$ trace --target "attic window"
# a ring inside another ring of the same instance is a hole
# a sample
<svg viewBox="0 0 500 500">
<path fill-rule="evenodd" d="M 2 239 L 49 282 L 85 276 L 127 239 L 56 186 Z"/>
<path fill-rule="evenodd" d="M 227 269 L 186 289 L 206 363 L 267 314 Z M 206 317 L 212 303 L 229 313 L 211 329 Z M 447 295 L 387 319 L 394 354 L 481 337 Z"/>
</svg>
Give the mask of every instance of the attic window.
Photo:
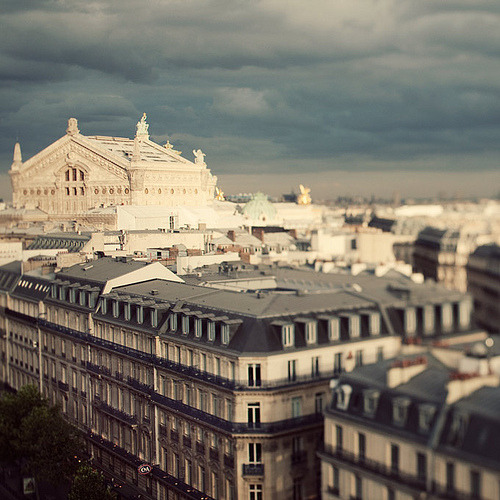
<svg viewBox="0 0 500 500">
<path fill-rule="evenodd" d="M 107 314 L 107 300 L 106 298 L 102 298 L 101 301 L 101 308 L 102 314 Z"/>
<path fill-rule="evenodd" d="M 207 324 L 207 336 L 209 340 L 211 340 L 215 339 L 215 322 L 211 321 L 208 321 Z"/>
<path fill-rule="evenodd" d="M 338 341 L 340 338 L 340 325 L 339 318 L 332 318 L 328 320 L 328 332 L 329 340 L 332 341 Z"/>
<path fill-rule="evenodd" d="M 195 337 L 200 338 L 202 334 L 202 320 L 197 318 L 194 323 L 194 333 Z"/>
<path fill-rule="evenodd" d="M 292 324 L 282 325 L 282 341 L 283 347 L 292 347 L 294 344 L 294 325 Z"/>
<path fill-rule="evenodd" d="M 349 403 L 350 398 L 352 391 L 352 387 L 346 384 L 339 386 L 336 390 L 336 395 L 337 399 L 336 404 L 337 409 L 343 410 L 347 410 Z"/>
<path fill-rule="evenodd" d="M 142 324 L 144 320 L 144 313 L 143 306 L 141 305 L 137 305 L 136 312 L 136 317 L 137 323 Z"/>
<path fill-rule="evenodd" d="M 460 446 L 463 442 L 467 426 L 467 416 L 462 413 L 455 413 L 452 420 L 447 440 L 448 444 L 452 446 Z"/>
<path fill-rule="evenodd" d="M 51 297 L 53 298 L 57 298 L 57 285 L 55 284 L 54 283 L 51 287 Z"/>
<path fill-rule="evenodd" d="M 61 286 L 59 286 L 59 300 L 65 300 L 65 295 L 66 295 L 65 291 L 65 287 Z"/>
<path fill-rule="evenodd" d="M 305 333 L 306 343 L 309 344 L 315 344 L 317 341 L 317 325 L 316 321 L 310 321 L 305 324 Z"/>
<path fill-rule="evenodd" d="M 124 305 L 124 316 L 126 321 L 130 321 L 131 317 L 131 306 L 129 302 L 125 302 Z"/>
<path fill-rule="evenodd" d="M 84 291 L 80 291 L 79 296 L 79 302 L 80 306 L 85 306 L 86 302 L 86 292 Z"/>
<path fill-rule="evenodd" d="M 169 323 L 170 330 L 174 332 L 177 331 L 177 315 L 176 313 L 172 313 L 170 316 L 169 321 L 170 325 Z"/>
<path fill-rule="evenodd" d="M 222 344 L 227 345 L 229 342 L 229 336 L 230 330 L 229 325 L 227 325 L 223 324 L 221 328 L 221 340 Z"/>
<path fill-rule="evenodd" d="M 407 398 L 393 398 L 393 423 L 400 426 L 404 426 L 406 423 L 408 411 L 408 408 L 410 404 L 410 400 Z"/>
<path fill-rule="evenodd" d="M 430 430 L 431 423 L 437 409 L 432 405 L 424 404 L 419 406 L 419 432 L 426 432 Z"/>
<path fill-rule="evenodd" d="M 152 308 L 150 312 L 150 316 L 151 322 L 152 327 L 157 327 L 158 323 L 158 312 L 156 308 Z"/>
<path fill-rule="evenodd" d="M 364 413 L 368 416 L 373 416 L 376 412 L 378 401 L 380 396 L 380 392 L 372 389 L 367 390 L 363 391 L 363 409 Z"/>
<path fill-rule="evenodd" d="M 369 319 L 369 328 L 370 334 L 375 336 L 380 335 L 381 331 L 381 320 L 380 313 L 376 312 L 370 314 Z"/>
<path fill-rule="evenodd" d="M 189 332 L 189 316 L 183 315 L 182 318 L 182 326 L 181 324 L 183 334 L 188 334 Z"/>
<path fill-rule="evenodd" d="M 115 317 L 115 318 L 119 316 L 119 302 L 116 300 L 114 300 L 113 303 L 113 317 Z"/>
<path fill-rule="evenodd" d="M 360 320 L 359 316 L 355 315 L 351 315 L 349 319 L 349 330 L 350 338 L 358 338 L 360 335 Z"/>
</svg>

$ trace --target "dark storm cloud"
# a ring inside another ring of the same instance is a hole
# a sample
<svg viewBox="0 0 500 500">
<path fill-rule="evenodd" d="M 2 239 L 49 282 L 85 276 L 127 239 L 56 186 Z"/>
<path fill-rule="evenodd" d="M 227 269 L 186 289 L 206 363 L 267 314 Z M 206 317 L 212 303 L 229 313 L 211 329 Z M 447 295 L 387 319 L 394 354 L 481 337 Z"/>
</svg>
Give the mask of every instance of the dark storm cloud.
<svg viewBox="0 0 500 500">
<path fill-rule="evenodd" d="M 264 0 L 252 2 L 240 0 L 152 0 L 148 1 L 12 0 L 3 2 L 0 24 L 0 144 L 3 169 L 7 169 L 14 140 L 20 136 L 26 157 L 63 134 L 68 116 L 78 116 L 82 133 L 132 136 L 136 121 L 144 110 L 148 113 L 151 133 L 157 141 L 172 139 L 180 149 L 203 148 L 215 173 L 233 173 L 244 167 L 245 172 L 285 171 L 308 172 L 334 168 L 373 169 L 410 168 L 464 170 L 470 163 L 477 169 L 495 169 L 493 159 L 500 151 L 500 2 L 483 0 L 308 0 Z"/>
</svg>

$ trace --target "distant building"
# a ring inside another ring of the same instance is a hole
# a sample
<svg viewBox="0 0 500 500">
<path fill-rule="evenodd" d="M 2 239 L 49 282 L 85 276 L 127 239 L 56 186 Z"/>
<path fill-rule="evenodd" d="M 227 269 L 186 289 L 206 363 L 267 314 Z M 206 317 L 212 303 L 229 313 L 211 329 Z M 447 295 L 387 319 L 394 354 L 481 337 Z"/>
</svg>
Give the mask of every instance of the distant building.
<svg viewBox="0 0 500 500">
<path fill-rule="evenodd" d="M 333 388 L 333 399 L 325 414 L 325 448 L 319 453 L 322 463 L 322 500 L 351 499 L 389 499 L 408 500 L 418 498 L 432 498 L 496 500 L 500 494 L 500 391 L 498 374 L 491 371 L 486 353 L 486 346 L 480 342 L 480 349 L 465 356 L 459 352 L 446 353 L 444 349 L 419 350 L 371 365 L 357 368 L 351 373 L 342 374 Z"/>
<path fill-rule="evenodd" d="M 37 209 L 54 217 L 58 215 L 68 218 L 72 214 L 80 214 L 96 207 L 118 205 L 202 206 L 213 200 L 216 177 L 212 176 L 204 160 L 204 154 L 199 150 L 193 152 L 195 156 L 194 162 L 185 159 L 169 144 L 160 146 L 149 139 L 148 126 L 145 114 L 138 124 L 135 139 L 100 136 L 84 136 L 80 132 L 75 118 L 69 120 L 66 135 L 25 162 L 22 161 L 20 145 L 16 144 L 10 173 L 13 190 L 13 204 L 16 209 Z"/>
<path fill-rule="evenodd" d="M 473 316 L 478 325 L 492 333 L 500 333 L 500 246 L 494 244 L 479 246 L 470 256 L 467 266 L 468 290 L 472 296 L 474 301 L 474 311 Z"/>
</svg>

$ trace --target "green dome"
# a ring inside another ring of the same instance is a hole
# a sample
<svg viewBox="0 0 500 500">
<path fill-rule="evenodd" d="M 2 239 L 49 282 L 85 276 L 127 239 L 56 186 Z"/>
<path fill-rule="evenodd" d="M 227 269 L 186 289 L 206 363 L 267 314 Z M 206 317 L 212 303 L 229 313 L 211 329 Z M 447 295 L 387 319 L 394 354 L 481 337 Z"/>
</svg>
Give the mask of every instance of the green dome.
<svg viewBox="0 0 500 500">
<path fill-rule="evenodd" d="M 276 218 L 277 212 L 275 208 L 272 203 L 268 199 L 266 195 L 258 191 L 252 198 L 243 208 L 242 213 L 250 219 L 254 220 L 267 221 L 273 220 Z"/>
</svg>

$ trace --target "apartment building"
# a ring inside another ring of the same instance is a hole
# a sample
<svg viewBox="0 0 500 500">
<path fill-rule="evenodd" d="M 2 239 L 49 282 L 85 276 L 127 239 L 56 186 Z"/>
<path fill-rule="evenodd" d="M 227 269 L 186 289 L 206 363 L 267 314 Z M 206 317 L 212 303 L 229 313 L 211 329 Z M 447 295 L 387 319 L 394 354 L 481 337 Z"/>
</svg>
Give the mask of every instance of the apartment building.
<svg viewBox="0 0 500 500">
<path fill-rule="evenodd" d="M 472 499 L 492 500 L 500 497 L 500 392 L 498 370 L 500 357 L 496 357 L 496 374 L 487 353 L 487 348 L 483 342 L 478 342 L 474 348 L 465 355 L 458 350 L 448 353 L 442 348 L 402 355 L 394 359 L 359 368 L 340 377 L 333 391 L 333 398 L 325 413 L 325 446 L 319 453 L 322 463 L 322 492 L 324 500 L 343 499 L 372 499 L 401 500 L 421 498 Z"/>
<path fill-rule="evenodd" d="M 122 259 L 103 258 L 66 268 L 52 275 L 34 272 L 23 275 L 18 265 L 0 267 L 2 380 L 16 389 L 28 383 L 37 383 L 49 399 L 60 404 L 65 415 L 86 433 L 89 449 L 96 463 L 116 480 L 130 485 L 145 498 L 286 499 L 320 498 L 321 491 L 320 463 L 316 453 L 322 442 L 324 408 L 329 397 L 330 380 L 346 371 L 396 355 L 404 338 L 445 339 L 471 331 L 469 298 L 431 285 L 418 285 L 407 279 L 317 275 L 311 272 L 274 269 L 274 282 L 258 268 L 251 271 L 267 283 L 264 291 L 254 279 L 251 292 L 239 292 L 203 285 L 203 271 L 184 281 L 158 263 L 149 264 Z M 143 462 L 152 465 L 151 472 L 142 475 L 138 469 Z"/>
</svg>

